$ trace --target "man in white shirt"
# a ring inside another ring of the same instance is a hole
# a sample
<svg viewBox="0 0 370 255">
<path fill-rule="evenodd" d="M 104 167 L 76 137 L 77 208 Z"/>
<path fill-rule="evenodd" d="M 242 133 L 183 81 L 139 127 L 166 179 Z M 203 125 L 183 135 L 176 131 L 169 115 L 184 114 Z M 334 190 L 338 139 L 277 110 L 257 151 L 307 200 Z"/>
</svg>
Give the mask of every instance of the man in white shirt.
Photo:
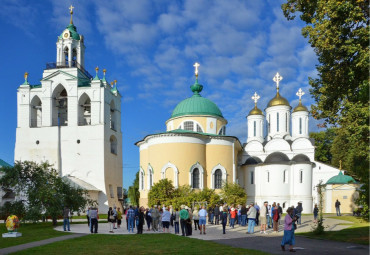
<svg viewBox="0 0 370 255">
<path fill-rule="evenodd" d="M 203 234 L 206 234 L 205 229 L 206 222 L 207 216 L 207 211 L 206 211 L 204 206 L 202 206 L 202 209 L 198 212 L 199 218 L 200 234 L 202 234 L 202 228 L 203 230 Z"/>
</svg>

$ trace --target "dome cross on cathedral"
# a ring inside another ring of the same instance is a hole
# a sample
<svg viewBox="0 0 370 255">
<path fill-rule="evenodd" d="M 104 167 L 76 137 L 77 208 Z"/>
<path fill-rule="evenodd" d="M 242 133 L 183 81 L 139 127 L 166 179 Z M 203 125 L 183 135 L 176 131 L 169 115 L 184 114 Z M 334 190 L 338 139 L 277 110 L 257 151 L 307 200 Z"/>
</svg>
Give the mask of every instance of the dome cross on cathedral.
<svg viewBox="0 0 370 255">
<path fill-rule="evenodd" d="M 275 76 L 273 77 L 273 81 L 276 83 L 277 91 L 279 91 L 279 83 L 283 78 L 284 77 L 280 76 L 281 75 L 277 72 Z"/>
<path fill-rule="evenodd" d="M 198 69 L 200 65 L 198 62 L 194 62 L 196 63 L 193 65 L 195 69 L 195 75 L 197 79 L 198 77 L 199 70 Z"/>
<path fill-rule="evenodd" d="M 300 102 L 301 101 L 301 97 L 305 94 L 301 88 L 299 88 L 298 92 L 296 94 L 299 98 Z"/>
<path fill-rule="evenodd" d="M 72 18 L 73 14 L 73 9 L 76 8 L 71 5 L 69 8 L 71 17 L 70 22 L 70 24 L 73 24 Z"/>
<path fill-rule="evenodd" d="M 257 104 L 257 103 L 260 98 L 260 96 L 255 92 L 253 96 L 252 97 L 252 101 L 253 99 L 256 106 Z"/>
</svg>

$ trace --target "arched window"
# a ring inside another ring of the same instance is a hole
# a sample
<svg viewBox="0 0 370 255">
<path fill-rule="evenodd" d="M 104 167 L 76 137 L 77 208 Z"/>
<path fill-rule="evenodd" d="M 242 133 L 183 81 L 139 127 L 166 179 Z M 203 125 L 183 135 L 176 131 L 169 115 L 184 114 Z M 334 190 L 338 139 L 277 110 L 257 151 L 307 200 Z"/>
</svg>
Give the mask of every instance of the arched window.
<svg viewBox="0 0 370 255">
<path fill-rule="evenodd" d="M 91 101 L 89 96 L 85 93 L 80 97 L 79 101 L 78 116 L 78 125 L 82 126 L 85 125 L 91 125 Z"/>
<path fill-rule="evenodd" d="M 287 183 L 288 181 L 287 170 L 284 170 L 283 175 L 283 183 Z"/>
<path fill-rule="evenodd" d="M 116 113 L 114 101 L 112 100 L 110 104 L 110 128 L 115 131 L 117 130 L 116 123 Z"/>
<path fill-rule="evenodd" d="M 149 191 L 153 185 L 153 170 L 151 166 L 150 167 L 150 163 L 148 167 L 148 171 L 147 174 L 148 172 L 147 187 Z"/>
<path fill-rule="evenodd" d="M 115 136 L 113 134 L 110 138 L 110 146 L 111 152 L 112 154 L 116 154 L 117 156 L 117 140 Z"/>
<path fill-rule="evenodd" d="M 140 190 L 144 190 L 144 173 L 141 169 L 140 174 Z"/>
<path fill-rule="evenodd" d="M 270 115 L 269 113 L 268 120 L 268 131 L 270 134 L 270 127 L 271 127 L 270 123 L 271 123 Z"/>
<path fill-rule="evenodd" d="M 286 132 L 288 132 L 288 115 L 286 112 L 286 114 L 285 117 L 286 115 L 285 121 L 286 119 L 286 124 L 285 122 L 286 126 Z"/>
<path fill-rule="evenodd" d="M 279 132 L 279 113 L 277 113 L 277 132 Z"/>
<path fill-rule="evenodd" d="M 222 173 L 221 169 L 217 169 L 214 173 L 214 188 L 217 189 L 221 189 L 222 187 Z"/>
<path fill-rule="evenodd" d="M 250 174 L 250 183 L 253 184 L 254 184 L 254 171 L 251 171 Z"/>
<path fill-rule="evenodd" d="M 256 135 L 256 121 L 254 121 L 254 138 Z"/>
<path fill-rule="evenodd" d="M 192 188 L 197 189 L 201 188 L 200 187 L 200 172 L 198 168 L 195 168 L 192 173 Z"/>
<path fill-rule="evenodd" d="M 77 53 L 76 48 L 73 48 L 72 53 L 72 64 L 71 62 L 72 66 L 76 66 L 77 58 Z"/>
<path fill-rule="evenodd" d="M 184 124 L 184 130 L 193 131 L 194 129 L 194 123 L 191 121 L 185 121 Z"/>
<path fill-rule="evenodd" d="M 69 51 L 68 47 L 65 47 L 63 51 L 64 59 L 64 63 L 61 63 L 62 67 L 64 64 L 66 67 L 69 63 Z"/>
<path fill-rule="evenodd" d="M 42 103 L 39 97 L 35 95 L 31 102 L 31 112 L 30 127 L 41 127 L 42 123 Z"/>
<path fill-rule="evenodd" d="M 219 131 L 218 135 L 225 135 L 226 133 L 226 126 L 223 126 Z"/>
<path fill-rule="evenodd" d="M 302 134 L 302 119 L 300 116 L 299 121 L 299 134 Z"/>
<path fill-rule="evenodd" d="M 68 125 L 68 97 L 67 92 L 63 85 L 59 84 L 54 90 L 52 98 L 53 98 L 52 109 L 52 125 L 55 126 L 64 126 Z"/>
<path fill-rule="evenodd" d="M 299 179 L 300 181 L 298 182 L 303 183 L 303 172 L 301 169 L 299 175 Z"/>
<path fill-rule="evenodd" d="M 267 183 L 271 182 L 270 181 L 270 172 L 268 171 L 266 171 Z"/>
</svg>

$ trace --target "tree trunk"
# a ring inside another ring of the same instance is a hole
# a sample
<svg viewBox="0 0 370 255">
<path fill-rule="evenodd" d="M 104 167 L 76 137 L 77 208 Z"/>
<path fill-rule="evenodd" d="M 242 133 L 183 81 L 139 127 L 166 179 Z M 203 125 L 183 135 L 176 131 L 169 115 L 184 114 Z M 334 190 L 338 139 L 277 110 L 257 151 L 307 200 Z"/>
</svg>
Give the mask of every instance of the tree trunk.
<svg viewBox="0 0 370 255">
<path fill-rule="evenodd" d="M 55 217 L 52 218 L 53 226 L 57 226 L 57 218 Z"/>
</svg>

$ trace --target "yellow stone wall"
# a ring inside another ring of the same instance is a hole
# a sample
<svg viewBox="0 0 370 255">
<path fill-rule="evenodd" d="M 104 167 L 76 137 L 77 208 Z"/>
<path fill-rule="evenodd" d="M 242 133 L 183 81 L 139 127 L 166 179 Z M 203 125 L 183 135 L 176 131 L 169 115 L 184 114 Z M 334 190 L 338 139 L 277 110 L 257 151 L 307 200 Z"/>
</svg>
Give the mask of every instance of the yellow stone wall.
<svg viewBox="0 0 370 255">
<path fill-rule="evenodd" d="M 341 204 L 340 209 L 341 213 L 351 213 L 351 215 L 356 207 L 356 206 L 354 202 L 358 197 L 358 193 L 356 189 L 357 184 L 338 184 L 336 185 L 332 185 L 332 196 L 331 209 L 332 213 L 336 213 L 335 203 L 337 199 L 339 200 Z M 342 189 L 345 187 L 347 189 Z M 347 197 L 346 199 L 343 197 Z"/>
<path fill-rule="evenodd" d="M 162 179 L 162 168 L 169 162 L 177 167 L 178 171 L 178 185 L 190 185 L 189 178 L 190 168 L 198 162 L 204 168 L 203 187 L 212 188 L 211 174 L 214 167 L 220 164 L 226 169 L 227 175 L 227 182 L 233 182 L 233 145 L 208 144 L 181 142 L 177 143 L 165 143 L 151 144 L 148 148 L 140 150 L 140 165 L 145 172 L 144 181 L 144 190 L 140 192 L 140 205 L 147 206 L 148 199 L 148 165 L 150 164 L 154 171 L 153 184 Z M 234 159 L 235 167 L 237 167 L 237 154 L 242 149 L 239 144 L 235 140 L 234 145 Z M 171 168 L 166 171 L 166 178 L 174 181 L 174 172 Z"/>
</svg>

